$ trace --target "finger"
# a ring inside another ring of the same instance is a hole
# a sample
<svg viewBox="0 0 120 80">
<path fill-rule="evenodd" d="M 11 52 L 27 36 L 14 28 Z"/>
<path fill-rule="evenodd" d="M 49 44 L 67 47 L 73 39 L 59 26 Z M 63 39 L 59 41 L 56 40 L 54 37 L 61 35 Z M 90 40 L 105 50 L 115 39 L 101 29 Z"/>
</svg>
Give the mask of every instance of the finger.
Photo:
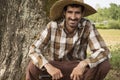
<svg viewBox="0 0 120 80">
<path fill-rule="evenodd" d="M 54 78 L 56 77 L 52 76 L 52 80 L 56 79 Z"/>
<path fill-rule="evenodd" d="M 80 80 L 80 76 L 78 74 L 76 77 L 76 80 Z"/>
<path fill-rule="evenodd" d="M 56 76 L 56 80 L 60 79 L 60 74 L 57 74 Z"/>
<path fill-rule="evenodd" d="M 55 80 L 58 80 L 59 78 L 59 74 L 56 74 L 55 76 Z"/>
<path fill-rule="evenodd" d="M 71 73 L 70 78 L 73 79 L 73 74 L 72 75 Z"/>
<path fill-rule="evenodd" d="M 54 78 L 59 79 L 61 78 L 61 73 L 56 74 L 56 77 Z"/>
<path fill-rule="evenodd" d="M 56 75 L 53 75 L 52 78 L 52 80 L 55 80 L 56 79 Z"/>
<path fill-rule="evenodd" d="M 64 75 L 60 72 L 58 75 L 58 79 L 62 78 L 63 76 Z"/>
<path fill-rule="evenodd" d="M 74 75 L 73 78 L 73 80 L 77 80 L 76 75 Z"/>
<path fill-rule="evenodd" d="M 54 80 L 54 77 L 52 77 L 52 80 Z"/>
<path fill-rule="evenodd" d="M 64 77 L 63 76 L 63 75 L 60 71 L 60 78 Z"/>
</svg>

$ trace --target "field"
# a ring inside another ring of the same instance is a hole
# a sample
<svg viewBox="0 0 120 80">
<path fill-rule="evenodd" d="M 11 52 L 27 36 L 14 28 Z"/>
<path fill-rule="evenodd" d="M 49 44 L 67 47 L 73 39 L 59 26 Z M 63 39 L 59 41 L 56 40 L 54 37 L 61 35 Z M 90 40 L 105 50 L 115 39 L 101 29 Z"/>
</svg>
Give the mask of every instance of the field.
<svg viewBox="0 0 120 80">
<path fill-rule="evenodd" d="M 112 56 L 112 59 L 111 57 L 110 62 L 112 66 L 111 65 L 111 70 L 110 71 L 105 79 L 106 80 L 120 80 L 120 30 L 110 29 L 100 29 L 98 30 L 105 41 L 111 52 Z"/>
<path fill-rule="evenodd" d="M 120 44 L 120 30 L 116 29 L 117 30 L 113 29 L 99 29 L 99 31 L 101 35 L 104 39 L 107 45 L 109 46 L 113 46 L 119 44 Z"/>
</svg>

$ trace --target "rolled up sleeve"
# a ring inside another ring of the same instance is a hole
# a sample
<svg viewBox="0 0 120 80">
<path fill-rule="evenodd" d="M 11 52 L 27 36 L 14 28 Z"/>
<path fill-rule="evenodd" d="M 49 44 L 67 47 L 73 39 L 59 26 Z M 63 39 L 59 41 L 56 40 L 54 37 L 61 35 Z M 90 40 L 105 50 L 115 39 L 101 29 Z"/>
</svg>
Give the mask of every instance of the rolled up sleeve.
<svg viewBox="0 0 120 80">
<path fill-rule="evenodd" d="M 110 52 L 105 43 L 101 36 L 95 27 L 96 26 L 94 26 L 91 24 L 89 24 L 90 28 L 90 33 L 88 43 L 91 50 L 91 54 L 89 58 L 87 59 L 86 59 L 90 68 L 96 67 L 98 64 L 102 62 L 108 58 L 110 58 L 111 57 Z"/>
<path fill-rule="evenodd" d="M 42 55 L 44 55 L 44 51 L 45 47 L 49 44 L 50 38 L 50 33 L 51 35 L 50 28 L 50 23 L 46 26 L 48 27 L 44 30 L 42 32 L 39 38 L 35 40 L 31 46 L 30 47 L 29 52 L 29 56 L 32 60 L 35 65 L 40 68 L 42 68 L 47 62 L 48 64 L 48 60 Z"/>
</svg>

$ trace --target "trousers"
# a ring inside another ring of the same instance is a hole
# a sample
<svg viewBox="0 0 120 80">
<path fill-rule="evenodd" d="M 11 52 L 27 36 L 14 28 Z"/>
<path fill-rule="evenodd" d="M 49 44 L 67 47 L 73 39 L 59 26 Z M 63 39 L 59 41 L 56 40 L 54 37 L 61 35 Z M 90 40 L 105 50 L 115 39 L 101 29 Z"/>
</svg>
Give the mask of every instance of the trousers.
<svg viewBox="0 0 120 80">
<path fill-rule="evenodd" d="M 106 76 L 110 69 L 110 64 L 108 60 L 106 60 L 104 61 L 95 67 L 93 68 L 86 67 L 86 69 L 81 80 L 103 80 Z M 42 70 L 35 66 L 32 62 L 33 61 L 30 61 L 27 67 L 26 72 L 26 80 L 52 80 L 52 79 L 49 75 L 46 70 Z M 78 63 L 74 63 L 74 65 L 69 65 L 72 63 L 67 62 L 65 63 L 64 61 L 64 65 L 61 61 L 61 64 L 57 64 L 57 62 L 51 62 L 52 65 L 56 67 L 60 67 L 64 77 L 58 80 L 71 80 L 70 77 L 70 75 L 74 67 L 77 66 Z M 46 77 L 47 77 L 48 74 L 48 78 L 45 78 L 44 79 L 40 78 L 41 73 L 42 75 L 46 75 Z M 73 68 L 71 69 L 70 67 L 70 69 L 66 66 L 70 66 Z M 65 67 L 62 67 L 63 66 Z"/>
</svg>

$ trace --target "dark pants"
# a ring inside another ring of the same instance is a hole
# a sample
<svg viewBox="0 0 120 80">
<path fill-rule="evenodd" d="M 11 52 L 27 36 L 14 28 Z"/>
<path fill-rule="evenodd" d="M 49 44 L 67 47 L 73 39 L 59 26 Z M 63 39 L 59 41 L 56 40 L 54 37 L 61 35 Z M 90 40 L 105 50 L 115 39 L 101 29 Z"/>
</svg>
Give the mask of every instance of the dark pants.
<svg viewBox="0 0 120 80">
<path fill-rule="evenodd" d="M 110 65 L 108 60 L 105 60 L 104 62 L 100 63 L 97 67 L 91 69 L 89 67 L 87 67 L 83 75 L 83 79 L 80 80 L 103 80 L 105 77 L 106 76 L 110 69 Z M 29 63 L 28 67 L 27 67 L 27 71 L 26 71 L 26 80 L 52 80 L 52 79 L 40 79 L 40 74 L 42 73 L 42 74 L 48 74 L 46 70 L 43 71 L 38 68 L 32 62 Z M 70 65 L 69 62 L 68 63 L 65 63 L 65 65 L 64 64 L 62 64 L 62 61 L 61 64 L 57 64 L 57 63 L 51 62 L 52 65 L 54 65 L 55 67 L 60 67 L 61 66 L 61 69 L 63 69 L 63 70 L 61 70 L 64 76 L 63 78 L 59 80 L 72 80 L 70 79 L 70 74 L 71 74 L 72 70 L 68 69 L 68 67 L 65 67 L 66 65 L 68 65 L 74 68 L 77 64 L 74 65 Z M 63 65 L 61 66 L 61 64 Z M 64 68 L 62 66 L 64 66 Z"/>
</svg>

